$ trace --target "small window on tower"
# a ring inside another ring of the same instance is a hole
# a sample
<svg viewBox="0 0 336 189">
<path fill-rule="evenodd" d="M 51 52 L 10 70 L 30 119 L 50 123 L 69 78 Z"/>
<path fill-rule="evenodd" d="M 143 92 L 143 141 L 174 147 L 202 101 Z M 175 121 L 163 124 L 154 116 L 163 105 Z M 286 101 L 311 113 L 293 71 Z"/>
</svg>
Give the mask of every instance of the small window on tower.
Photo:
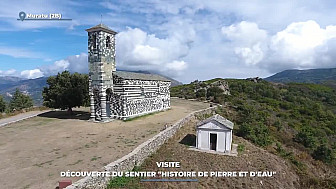
<svg viewBox="0 0 336 189">
<path fill-rule="evenodd" d="M 106 41 L 106 46 L 108 49 L 111 45 L 110 36 L 107 36 Z"/>
<path fill-rule="evenodd" d="M 96 34 L 93 34 L 93 39 L 92 40 L 93 44 L 93 48 L 96 49 L 97 45 L 96 46 L 97 43 Z"/>
</svg>

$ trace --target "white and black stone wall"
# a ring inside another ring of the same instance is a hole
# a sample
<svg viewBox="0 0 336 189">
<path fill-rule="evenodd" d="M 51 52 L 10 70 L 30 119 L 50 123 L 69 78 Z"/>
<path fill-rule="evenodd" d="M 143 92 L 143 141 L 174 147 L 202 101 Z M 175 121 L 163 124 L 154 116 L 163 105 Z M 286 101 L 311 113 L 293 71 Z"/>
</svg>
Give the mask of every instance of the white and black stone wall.
<svg viewBox="0 0 336 189">
<path fill-rule="evenodd" d="M 114 83 L 113 90 L 114 88 L 113 94 L 111 98 L 111 116 L 115 118 L 125 119 L 140 115 L 163 110 L 170 108 L 170 90 L 169 92 L 170 82 L 168 81 L 160 81 L 138 80 L 128 80 L 120 78 L 114 75 Z"/>
</svg>

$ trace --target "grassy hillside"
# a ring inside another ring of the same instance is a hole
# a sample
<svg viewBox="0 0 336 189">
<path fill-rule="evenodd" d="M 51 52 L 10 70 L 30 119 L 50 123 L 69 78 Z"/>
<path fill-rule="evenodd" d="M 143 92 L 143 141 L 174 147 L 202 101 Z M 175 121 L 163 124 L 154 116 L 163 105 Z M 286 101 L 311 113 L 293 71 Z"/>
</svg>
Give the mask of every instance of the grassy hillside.
<svg viewBox="0 0 336 189">
<path fill-rule="evenodd" d="M 331 80 L 335 82 L 336 80 L 336 68 L 330 68 L 328 69 L 319 69 L 299 70 L 285 70 L 267 78 L 265 79 L 268 81 L 284 83 L 294 82 L 303 83 L 322 83 L 325 81 L 329 81 Z"/>
<path fill-rule="evenodd" d="M 186 98 L 197 98 L 202 100 L 209 99 L 212 101 L 226 105 L 225 109 L 219 110 L 222 115 L 233 121 L 236 125 L 234 133 L 271 152 L 285 159 L 293 165 L 301 179 L 301 186 L 325 187 L 329 188 L 336 187 L 335 177 L 336 167 L 335 153 L 336 149 L 336 90 L 328 85 L 288 83 L 290 84 L 275 84 L 264 81 L 257 83 L 245 80 L 237 80 L 232 79 L 226 80 L 229 84 L 231 95 L 224 95 L 222 90 L 215 87 L 211 87 L 204 91 L 204 85 L 209 85 L 213 80 L 195 84 L 193 83 L 186 85 L 171 88 L 171 96 L 176 96 Z"/>
</svg>

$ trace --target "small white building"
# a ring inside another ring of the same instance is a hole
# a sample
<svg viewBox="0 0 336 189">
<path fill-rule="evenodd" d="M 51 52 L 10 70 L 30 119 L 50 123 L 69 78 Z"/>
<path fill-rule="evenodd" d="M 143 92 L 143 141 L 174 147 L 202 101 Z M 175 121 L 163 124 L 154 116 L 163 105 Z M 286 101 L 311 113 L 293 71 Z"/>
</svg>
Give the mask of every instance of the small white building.
<svg viewBox="0 0 336 189">
<path fill-rule="evenodd" d="M 196 148 L 202 150 L 208 150 L 220 152 L 225 153 L 229 153 L 231 152 L 232 140 L 232 132 L 234 124 L 230 121 L 217 114 L 213 116 L 204 120 L 197 124 L 196 129 L 197 135 L 196 144 Z"/>
</svg>

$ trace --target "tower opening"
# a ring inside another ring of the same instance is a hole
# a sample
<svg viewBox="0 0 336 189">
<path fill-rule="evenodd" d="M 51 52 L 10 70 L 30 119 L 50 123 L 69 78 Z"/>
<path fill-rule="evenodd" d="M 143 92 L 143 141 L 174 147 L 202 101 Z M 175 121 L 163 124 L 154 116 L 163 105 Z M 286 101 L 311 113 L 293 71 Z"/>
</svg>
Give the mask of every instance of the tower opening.
<svg viewBox="0 0 336 189">
<path fill-rule="evenodd" d="M 108 49 L 111 45 L 111 43 L 110 36 L 107 36 L 106 41 L 106 46 Z"/>
<path fill-rule="evenodd" d="M 93 36 L 92 43 L 93 41 L 93 48 L 96 49 L 97 47 L 97 38 L 95 33 Z"/>
</svg>

